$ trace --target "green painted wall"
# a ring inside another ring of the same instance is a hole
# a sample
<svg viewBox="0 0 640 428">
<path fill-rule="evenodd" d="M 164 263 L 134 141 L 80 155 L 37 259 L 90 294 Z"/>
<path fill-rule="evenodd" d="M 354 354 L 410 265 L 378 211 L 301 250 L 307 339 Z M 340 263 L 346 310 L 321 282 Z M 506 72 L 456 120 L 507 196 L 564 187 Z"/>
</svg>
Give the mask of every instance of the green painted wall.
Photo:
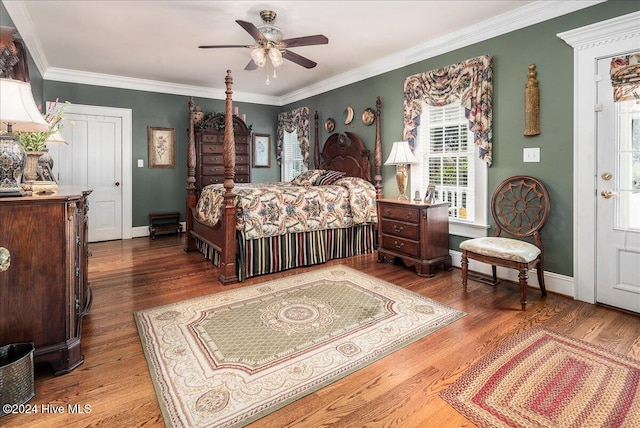
<svg viewBox="0 0 640 428">
<path fill-rule="evenodd" d="M 132 109 L 132 146 L 133 212 L 132 223 L 134 227 L 147 225 L 149 212 L 180 211 L 183 221 L 185 211 L 187 170 L 186 163 L 188 128 L 188 103 L 189 97 L 183 96 L 51 81 L 44 81 L 44 99 L 51 100 L 58 98 L 62 101 L 79 104 Z M 148 145 L 147 130 L 149 126 L 174 128 L 176 140 L 176 168 L 148 168 Z M 246 114 L 248 124 L 253 126 L 254 132 L 270 134 L 275 142 L 276 116 L 282 109 L 278 107 L 241 103 L 234 103 L 239 109 L 239 114 Z M 224 100 L 194 98 L 194 103 L 207 113 L 224 111 Z M 268 169 L 252 169 L 252 179 L 256 181 L 276 181 L 278 172 L 276 168 Z M 143 159 L 145 167 L 137 168 L 137 159 Z M 273 153 L 272 164 L 275 164 L 275 153 Z"/>
<path fill-rule="evenodd" d="M 319 112 L 321 125 L 327 117 L 336 118 L 336 132 L 352 131 L 361 136 L 369 149 L 373 150 L 375 131 L 374 126 L 364 126 L 359 116 L 366 107 L 375 107 L 376 95 L 382 99 L 382 127 L 383 161 L 388 156 L 393 142 L 402 140 L 403 118 L 403 84 L 406 77 L 482 55 L 494 55 L 493 133 L 494 137 L 493 166 L 489 169 L 488 184 L 490 194 L 503 179 L 513 175 L 524 174 L 534 176 L 543 181 L 549 190 L 552 208 L 548 223 L 543 231 L 543 242 L 545 246 L 545 270 L 569 276 L 573 274 L 573 49 L 556 35 L 561 32 L 640 10 L 640 2 L 624 1 L 610 1 L 589 8 L 478 43 L 396 70 L 286 106 L 287 110 L 304 105 Z M 528 64 L 536 64 L 540 89 L 541 134 L 533 137 L 524 137 L 524 86 L 527 80 Z M 383 170 L 385 197 L 398 197 L 393 166 L 385 166 Z M 541 147 L 541 163 L 523 163 L 522 156 L 523 147 Z M 355 109 L 355 119 L 351 125 L 345 126 L 341 121 L 344 109 L 350 104 Z M 456 250 L 465 238 L 450 235 L 450 248 Z M 321 126 L 320 141 L 324 141 L 328 135 Z"/>
<path fill-rule="evenodd" d="M 538 177 L 548 186 L 552 202 L 552 212 L 543 237 L 546 251 L 546 270 L 572 276 L 573 244 L 573 50 L 557 37 L 558 33 L 639 10 L 640 2 L 612 0 L 602 4 L 479 43 L 282 107 L 236 103 L 255 132 L 271 134 L 274 142 L 277 113 L 302 106 L 308 106 L 312 116 L 317 110 L 320 117 L 320 142 L 329 137 L 322 124 L 328 116 L 336 119 L 338 132 L 352 131 L 361 136 L 369 148 L 373 150 L 375 126 L 364 126 L 359 117 L 366 107 L 375 108 L 376 97 L 380 96 L 383 104 L 382 125 L 383 157 L 388 156 L 392 142 L 400 140 L 402 135 L 403 81 L 408 76 L 484 54 L 494 55 L 494 163 L 489 172 L 489 189 L 493 190 L 501 180 L 514 174 L 528 174 Z M 58 99 L 74 103 L 129 108 L 133 110 L 133 226 L 147 225 L 149 211 L 178 210 L 184 214 L 186 175 L 186 138 L 188 97 L 48 81 L 43 81 L 35 66 L 30 67 L 36 101 Z M 137 168 L 135 160 L 142 158 L 147 166 L 147 126 L 175 127 L 177 143 L 177 163 L 175 169 L 161 169 Z M 536 63 L 541 95 L 541 136 L 524 137 L 524 86 L 527 76 L 527 66 Z M 279 169 L 272 152 L 272 168 L 251 170 L 253 181 L 275 181 L 279 179 Z M 384 167 L 384 194 L 389 197 L 397 196 L 393 167 Z M 523 147 L 541 147 L 541 163 L 522 163 Z M 195 99 L 205 112 L 223 111 L 223 100 Z M 349 103 L 356 113 L 353 123 L 348 126 L 341 124 L 342 114 Z M 4 7 L 0 6 L 0 24 L 12 25 Z M 451 235 L 450 248 L 457 249 L 463 238 Z"/>
</svg>

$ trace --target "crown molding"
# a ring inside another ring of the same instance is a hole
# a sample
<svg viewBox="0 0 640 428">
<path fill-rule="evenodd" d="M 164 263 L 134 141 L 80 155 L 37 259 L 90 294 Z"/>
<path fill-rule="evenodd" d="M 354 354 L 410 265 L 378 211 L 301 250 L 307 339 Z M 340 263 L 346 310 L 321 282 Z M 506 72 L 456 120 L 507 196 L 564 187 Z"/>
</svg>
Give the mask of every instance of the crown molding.
<svg viewBox="0 0 640 428">
<path fill-rule="evenodd" d="M 640 11 L 607 20 L 557 34 L 557 36 L 563 40 L 569 45 L 575 49 L 589 49 L 595 46 L 612 43 L 629 38 L 636 38 L 640 36 Z"/>
<path fill-rule="evenodd" d="M 282 106 L 364 80 L 424 60 L 516 30 L 604 2 L 605 0 L 570 1 L 552 0 L 539 0 L 512 11 L 412 48 L 387 57 L 358 68 L 278 97 L 272 97 L 246 93 L 234 92 L 234 100 L 244 102 L 277 106 Z M 225 99 L 224 90 L 215 90 L 210 88 L 87 72 L 50 67 L 34 28 L 33 24 L 23 0 L 1 0 L 25 42 L 36 65 L 44 79 L 72 83 L 77 83 L 126 89 L 219 99 Z"/>
</svg>

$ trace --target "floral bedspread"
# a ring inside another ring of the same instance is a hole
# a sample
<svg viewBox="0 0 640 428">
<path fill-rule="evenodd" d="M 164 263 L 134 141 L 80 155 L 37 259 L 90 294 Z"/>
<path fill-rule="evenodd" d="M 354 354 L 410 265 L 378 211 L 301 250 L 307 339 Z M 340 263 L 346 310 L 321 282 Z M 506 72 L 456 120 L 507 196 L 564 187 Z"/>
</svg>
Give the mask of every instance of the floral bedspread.
<svg viewBox="0 0 640 428">
<path fill-rule="evenodd" d="M 237 230 L 243 230 L 247 240 L 299 232 L 350 227 L 359 224 L 377 222 L 376 193 L 374 186 L 366 180 L 354 177 L 343 177 L 331 185 L 317 186 L 298 186 L 289 182 L 236 184 L 233 191 L 236 196 Z M 202 191 L 196 207 L 198 219 L 211 226 L 216 225 L 220 218 L 224 204 L 224 189 L 222 184 L 208 185 Z"/>
</svg>

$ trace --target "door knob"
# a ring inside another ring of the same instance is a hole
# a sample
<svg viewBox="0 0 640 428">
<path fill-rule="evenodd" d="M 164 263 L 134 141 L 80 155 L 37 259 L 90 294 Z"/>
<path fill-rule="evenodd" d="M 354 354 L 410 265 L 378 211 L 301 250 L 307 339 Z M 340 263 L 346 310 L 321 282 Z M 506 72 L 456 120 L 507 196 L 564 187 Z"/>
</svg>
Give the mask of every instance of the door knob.
<svg viewBox="0 0 640 428">
<path fill-rule="evenodd" d="M 612 176 L 613 175 L 609 172 L 605 172 L 601 174 L 601 178 L 606 181 L 607 181 L 611 180 Z"/>
<path fill-rule="evenodd" d="M 3 247 L 0 247 L 0 271 L 5 271 L 9 268 L 11 260 L 10 254 L 9 250 Z"/>
<path fill-rule="evenodd" d="M 615 196 L 617 196 L 617 194 L 613 192 L 609 189 L 605 189 L 601 191 L 601 196 L 605 199 L 609 199 Z"/>
<path fill-rule="evenodd" d="M 115 186 L 118 187 L 120 186 L 120 182 L 115 182 Z"/>
</svg>

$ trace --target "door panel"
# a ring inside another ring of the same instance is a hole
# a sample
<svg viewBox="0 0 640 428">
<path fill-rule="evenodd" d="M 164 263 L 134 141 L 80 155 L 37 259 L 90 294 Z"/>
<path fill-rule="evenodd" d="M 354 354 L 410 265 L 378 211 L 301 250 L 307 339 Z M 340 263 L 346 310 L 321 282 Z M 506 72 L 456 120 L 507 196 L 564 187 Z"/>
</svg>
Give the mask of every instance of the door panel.
<svg viewBox="0 0 640 428">
<path fill-rule="evenodd" d="M 597 230 L 596 253 L 596 300 L 601 303 L 640 313 L 640 106 L 633 100 L 614 103 L 609 73 L 611 58 L 598 59 L 598 74 L 603 78 L 598 82 L 597 147 L 597 157 L 596 226 Z"/>
</svg>

